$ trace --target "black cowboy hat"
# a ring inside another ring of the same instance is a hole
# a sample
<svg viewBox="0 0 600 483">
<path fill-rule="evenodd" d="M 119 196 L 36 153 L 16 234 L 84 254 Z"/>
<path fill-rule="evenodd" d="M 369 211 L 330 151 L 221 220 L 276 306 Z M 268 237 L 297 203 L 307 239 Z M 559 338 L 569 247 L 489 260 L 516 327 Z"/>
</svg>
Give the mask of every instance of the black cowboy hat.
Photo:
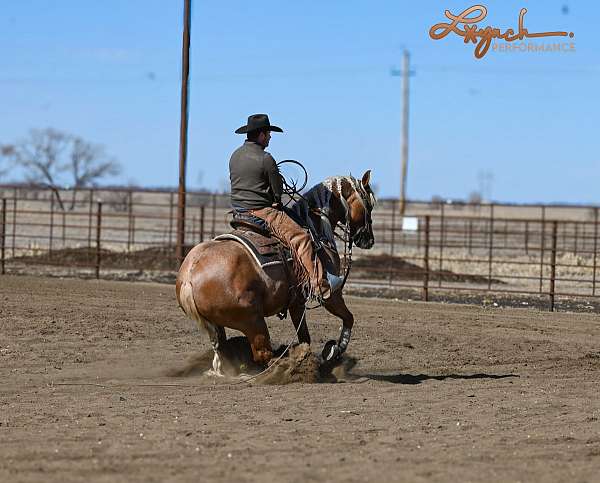
<svg viewBox="0 0 600 483">
<path fill-rule="evenodd" d="M 261 129 L 267 129 L 271 131 L 278 132 L 283 132 L 283 130 L 277 126 L 271 125 L 267 114 L 253 114 L 248 117 L 247 125 L 243 126 L 239 128 L 234 132 L 237 134 L 241 134 L 250 132 Z"/>
</svg>

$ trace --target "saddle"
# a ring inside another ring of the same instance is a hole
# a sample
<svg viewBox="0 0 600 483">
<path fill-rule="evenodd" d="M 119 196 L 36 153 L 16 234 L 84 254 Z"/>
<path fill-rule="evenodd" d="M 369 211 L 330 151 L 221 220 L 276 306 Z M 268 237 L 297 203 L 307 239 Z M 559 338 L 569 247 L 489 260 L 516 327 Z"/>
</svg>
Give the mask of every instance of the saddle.
<svg viewBox="0 0 600 483">
<path fill-rule="evenodd" d="M 263 268 L 281 263 L 289 274 L 290 271 L 289 265 L 292 261 L 290 250 L 282 244 L 279 240 L 275 238 L 264 228 L 246 220 L 233 219 L 230 224 L 234 229 L 232 232 L 220 235 L 214 238 L 214 240 L 233 240 L 239 242 L 244 246 L 259 265 Z"/>
</svg>

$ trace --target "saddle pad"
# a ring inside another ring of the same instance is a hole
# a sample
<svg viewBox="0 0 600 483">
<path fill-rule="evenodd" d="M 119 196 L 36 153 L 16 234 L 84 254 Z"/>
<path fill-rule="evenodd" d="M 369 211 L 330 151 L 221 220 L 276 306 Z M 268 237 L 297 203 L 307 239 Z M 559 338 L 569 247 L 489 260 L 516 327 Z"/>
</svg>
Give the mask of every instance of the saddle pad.
<svg viewBox="0 0 600 483">
<path fill-rule="evenodd" d="M 290 253 L 288 249 L 281 244 L 277 239 L 270 237 L 266 237 L 255 232 L 242 230 L 235 230 L 229 233 L 220 235 L 214 238 L 214 240 L 233 240 L 242 244 L 249 252 L 261 267 L 283 263 L 281 255 L 283 253 L 287 261 L 291 261 Z"/>
</svg>

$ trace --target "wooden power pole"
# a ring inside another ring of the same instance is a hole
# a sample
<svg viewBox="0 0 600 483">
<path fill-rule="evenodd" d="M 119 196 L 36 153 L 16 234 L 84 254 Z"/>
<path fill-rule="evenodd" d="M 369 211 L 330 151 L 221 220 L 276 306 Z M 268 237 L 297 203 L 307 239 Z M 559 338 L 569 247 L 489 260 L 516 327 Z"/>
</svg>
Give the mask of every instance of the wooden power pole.
<svg viewBox="0 0 600 483">
<path fill-rule="evenodd" d="M 187 145 L 188 137 L 188 113 L 189 77 L 189 58 L 190 42 L 191 20 L 191 0 L 184 0 L 184 18 L 182 52 L 182 72 L 181 95 L 180 128 L 179 161 L 179 182 L 178 195 L 176 255 L 178 266 L 180 266 L 184 258 L 185 228 L 186 184 Z"/>
<path fill-rule="evenodd" d="M 403 57 L 402 82 L 403 109 L 402 116 L 402 139 L 401 172 L 400 201 L 400 215 L 402 219 L 405 213 L 406 193 L 406 187 L 408 160 L 408 144 L 409 122 L 409 79 L 410 75 L 409 58 L 409 53 L 405 49 Z"/>
</svg>

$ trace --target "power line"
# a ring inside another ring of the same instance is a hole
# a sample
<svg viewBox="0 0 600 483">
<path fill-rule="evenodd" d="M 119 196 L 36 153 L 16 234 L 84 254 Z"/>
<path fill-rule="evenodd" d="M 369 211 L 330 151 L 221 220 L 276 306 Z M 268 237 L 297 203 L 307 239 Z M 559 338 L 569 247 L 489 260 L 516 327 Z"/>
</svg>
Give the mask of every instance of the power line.
<svg viewBox="0 0 600 483">
<path fill-rule="evenodd" d="M 584 69 L 565 69 L 497 68 L 486 67 L 458 66 L 439 64 L 419 64 L 415 66 L 421 72 L 439 72 L 447 74 L 467 74 L 471 76 L 484 76 L 491 75 L 495 76 L 536 75 L 545 76 L 572 75 L 594 77 L 600 75 L 600 66 Z M 233 81 L 245 79 L 258 79 L 311 77 L 318 78 L 341 75 L 381 73 L 380 65 L 366 67 L 326 69 L 318 68 L 311 70 L 295 70 L 252 74 L 226 73 L 195 76 L 195 81 Z M 135 77 L 107 78 L 103 77 L 89 78 L 66 77 L 62 78 L 42 77 L 0 77 L 0 83 L 5 84 L 40 83 L 91 83 L 106 84 L 113 83 L 117 84 L 130 83 L 168 83 L 179 82 L 176 77 L 165 77 L 157 74 L 154 68 L 154 79 L 148 79 L 148 71 Z M 401 75 L 401 70 L 391 69 L 392 75 Z"/>
</svg>

